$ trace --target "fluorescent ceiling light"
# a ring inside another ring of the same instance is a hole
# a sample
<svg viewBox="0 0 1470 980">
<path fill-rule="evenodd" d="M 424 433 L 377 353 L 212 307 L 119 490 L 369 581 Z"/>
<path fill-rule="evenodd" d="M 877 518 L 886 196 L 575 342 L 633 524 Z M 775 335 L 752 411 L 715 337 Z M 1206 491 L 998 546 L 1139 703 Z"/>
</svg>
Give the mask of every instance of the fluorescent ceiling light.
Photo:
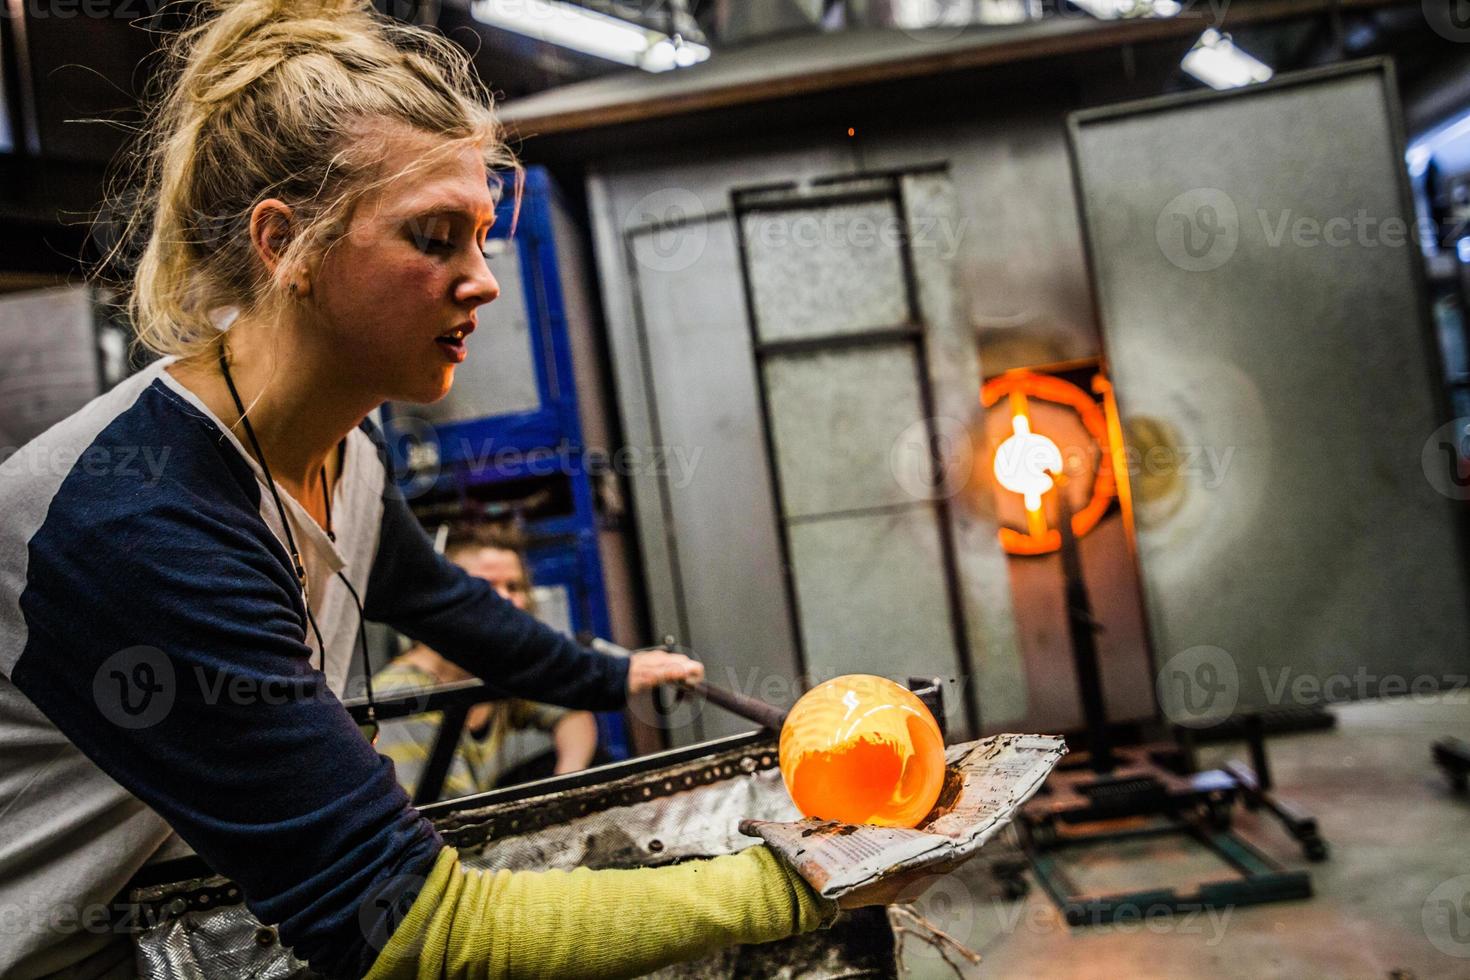
<svg viewBox="0 0 1470 980">
<path fill-rule="evenodd" d="M 1216 89 L 1227 89 L 1265 81 L 1274 75 L 1271 68 L 1234 45 L 1230 37 L 1208 28 L 1182 61 L 1181 66 L 1186 72 Z"/>
<path fill-rule="evenodd" d="M 1438 160 L 1440 165 L 1454 171 L 1470 169 L 1470 111 L 1423 134 L 1410 145 L 1407 156 L 1410 172 L 1415 178 L 1424 176 L 1431 161 Z"/>
<path fill-rule="evenodd" d="M 1182 4 L 1176 0 L 1070 0 L 1073 4 L 1087 13 L 1101 20 L 1112 20 L 1126 18 L 1168 18 L 1176 16 L 1182 11 Z"/>
<path fill-rule="evenodd" d="M 707 60 L 711 50 L 705 45 L 673 38 L 656 31 L 575 5 L 554 0 L 472 0 L 471 14 L 482 23 L 616 62 L 656 72 L 692 65 Z"/>
</svg>

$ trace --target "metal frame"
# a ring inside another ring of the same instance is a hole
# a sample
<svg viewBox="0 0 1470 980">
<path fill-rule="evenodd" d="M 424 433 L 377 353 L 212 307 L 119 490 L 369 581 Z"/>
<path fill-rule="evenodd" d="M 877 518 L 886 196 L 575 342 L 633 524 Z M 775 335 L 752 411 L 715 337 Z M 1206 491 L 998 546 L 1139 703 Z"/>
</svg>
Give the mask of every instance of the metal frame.
<svg viewBox="0 0 1470 980">
<path fill-rule="evenodd" d="M 794 184 L 769 184 L 754 188 L 732 188 L 731 197 L 735 237 L 764 432 L 763 446 L 769 471 L 794 646 L 801 675 L 809 676 L 788 528 L 793 519 L 787 517 L 764 367 L 769 358 L 785 355 L 849 350 L 886 345 L 912 344 L 917 386 L 927 428 L 931 463 L 938 470 L 942 469 L 943 454 L 934 420 L 937 414 L 932 381 L 928 372 L 928 342 L 913 259 L 903 183 L 904 177 L 948 172 L 947 165 L 930 165 L 916 168 L 837 175 L 814 182 L 814 189 L 804 192 Z M 854 333 L 775 341 L 762 341 L 742 220 L 748 214 L 799 210 L 853 203 L 890 203 L 895 214 L 908 317 L 904 323 Z M 928 502 L 938 524 L 942 569 L 957 667 L 964 673 L 962 689 L 967 722 L 973 732 L 981 731 L 978 707 L 971 691 L 974 675 L 949 498 L 939 496 Z M 864 190 L 843 186 L 865 181 L 876 185 Z"/>
<path fill-rule="evenodd" d="M 1309 898 L 1313 893 L 1309 872 L 1288 870 L 1230 830 L 1235 803 L 1242 802 L 1250 809 L 1267 807 L 1299 842 L 1310 861 L 1323 861 L 1328 854 L 1313 818 L 1269 793 L 1269 771 L 1264 768 L 1264 749 L 1259 730 L 1252 740 L 1253 753 L 1261 757 L 1263 778 L 1241 764 L 1182 776 L 1160 768 L 1146 752 L 1122 751 L 1122 767 L 1102 778 L 1055 777 L 1021 812 L 1017 823 L 1028 858 L 1042 886 L 1071 926 L 1108 924 L 1121 917 L 1136 919 L 1216 908 Z M 1094 895 L 1083 893 L 1061 865 L 1056 852 L 1071 848 L 1135 839 L 1183 834 L 1199 842 L 1235 873 L 1233 877 L 1206 881 L 1187 893 L 1174 888 L 1149 888 L 1128 892 Z M 1163 822 L 1112 830 L 1108 821 L 1145 819 Z M 1070 833 L 1060 831 L 1061 825 L 1091 827 Z M 1020 869 L 1009 869 L 1012 879 Z"/>
<path fill-rule="evenodd" d="M 1040 884 L 1061 911 L 1069 926 L 1103 925 L 1125 918 L 1135 921 L 1171 914 L 1186 914 L 1204 910 L 1309 898 L 1313 895 L 1309 874 L 1304 871 L 1289 871 L 1246 842 L 1227 832 L 1207 829 L 1187 820 L 1173 825 L 1091 836 L 1084 841 L 1055 843 L 1045 851 L 1033 850 L 1030 859 Z M 1153 889 L 1094 896 L 1083 895 L 1061 865 L 1056 853 L 1070 846 L 1111 842 L 1183 833 L 1195 839 L 1237 873 L 1237 877 L 1206 881 L 1185 894 L 1174 888 Z"/>
<path fill-rule="evenodd" d="M 1098 267 L 1087 210 L 1079 154 L 1080 130 L 1093 123 L 1212 102 L 1246 98 L 1356 74 L 1380 74 L 1384 81 L 1384 107 L 1391 135 L 1397 148 L 1407 143 L 1393 62 L 1382 57 L 1352 61 L 1279 75 L 1263 83 L 1225 91 L 1202 90 L 1129 101 L 1071 113 L 1066 116 L 1067 147 L 1094 323 L 1101 342 L 1100 361 L 1107 378 L 1112 379 L 1107 331 L 1103 327 L 1098 291 Z M 1453 417 L 1440 348 L 1434 329 L 1429 289 L 1422 261 L 1410 261 L 1410 275 L 1419 314 L 1420 332 L 1432 377 L 1441 381 L 1431 393 L 1435 411 L 1443 421 Z M 1393 159 L 1404 220 L 1412 220 L 1416 212 L 1411 185 L 1401 152 Z M 1456 506 L 1452 511 L 1451 523 L 1456 527 L 1461 562 L 1470 568 L 1470 509 Z M 1125 509 L 1128 548 L 1140 586 L 1145 581 L 1130 507 Z M 1152 668 L 1157 671 L 1151 621 L 1147 613 L 1147 597 L 1141 590 L 1140 599 L 1145 611 L 1141 624 Z M 1132 499 L 1132 490 L 1126 467 L 1116 467 L 1120 501 Z M 1161 711 L 1155 691 L 1157 719 Z"/>
</svg>

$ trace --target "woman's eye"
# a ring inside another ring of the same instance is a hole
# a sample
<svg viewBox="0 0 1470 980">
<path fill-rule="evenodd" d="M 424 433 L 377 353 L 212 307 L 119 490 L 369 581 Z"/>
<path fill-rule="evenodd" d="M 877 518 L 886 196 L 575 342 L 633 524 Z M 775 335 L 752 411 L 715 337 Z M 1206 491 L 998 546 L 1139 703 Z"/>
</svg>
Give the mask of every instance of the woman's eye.
<svg viewBox="0 0 1470 980">
<path fill-rule="evenodd" d="M 421 247 L 424 252 L 433 254 L 440 253 L 446 253 L 452 251 L 454 246 L 452 241 L 448 239 L 429 238 L 421 240 Z"/>
</svg>

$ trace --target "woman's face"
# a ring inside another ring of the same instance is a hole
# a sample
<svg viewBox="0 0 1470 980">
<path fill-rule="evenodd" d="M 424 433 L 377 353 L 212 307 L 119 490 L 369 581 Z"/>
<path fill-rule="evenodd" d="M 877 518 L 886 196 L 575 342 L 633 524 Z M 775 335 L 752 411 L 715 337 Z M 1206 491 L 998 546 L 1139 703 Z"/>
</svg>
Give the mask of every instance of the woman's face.
<svg viewBox="0 0 1470 980">
<path fill-rule="evenodd" d="M 467 550 L 455 556 L 454 560 L 469 573 L 489 581 L 500 595 L 522 610 L 528 610 L 530 589 L 521 557 L 514 551 L 488 547 Z"/>
<path fill-rule="evenodd" d="M 498 297 L 499 287 L 483 255 L 484 242 L 494 219 L 494 204 L 479 148 L 469 144 L 451 145 L 438 138 L 396 125 L 379 130 L 385 141 L 381 172 L 402 175 L 371 191 L 357 204 L 345 235 L 326 251 L 313 285 L 318 307 L 325 317 L 333 364 L 343 382 L 369 390 L 377 399 L 427 403 L 443 397 L 451 387 L 455 366 L 465 358 L 464 335 L 476 328 L 476 309 Z"/>
</svg>

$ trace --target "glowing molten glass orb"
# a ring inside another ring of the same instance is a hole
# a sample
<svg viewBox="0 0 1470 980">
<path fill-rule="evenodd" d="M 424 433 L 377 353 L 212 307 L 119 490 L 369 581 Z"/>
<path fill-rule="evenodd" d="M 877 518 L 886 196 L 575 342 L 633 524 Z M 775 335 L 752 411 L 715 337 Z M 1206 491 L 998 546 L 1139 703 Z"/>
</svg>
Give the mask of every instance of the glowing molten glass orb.
<svg viewBox="0 0 1470 980">
<path fill-rule="evenodd" d="M 1060 472 L 1063 467 L 1063 460 L 1059 449 L 1051 439 L 1031 431 L 1028 416 L 1016 413 L 1012 419 L 1013 434 L 998 447 L 994 462 L 994 472 L 999 483 L 1008 490 L 1022 495 L 1027 511 L 1038 511 L 1041 506 L 1041 497 L 1055 485 L 1051 472 Z"/>
<path fill-rule="evenodd" d="M 805 816 L 851 823 L 912 828 L 932 810 L 942 788 L 945 770 L 944 746 L 940 729 L 927 707 L 911 692 L 886 678 L 857 674 L 832 679 L 808 691 L 792 708 L 782 729 L 779 748 L 780 770 L 793 802 Z"/>
</svg>

